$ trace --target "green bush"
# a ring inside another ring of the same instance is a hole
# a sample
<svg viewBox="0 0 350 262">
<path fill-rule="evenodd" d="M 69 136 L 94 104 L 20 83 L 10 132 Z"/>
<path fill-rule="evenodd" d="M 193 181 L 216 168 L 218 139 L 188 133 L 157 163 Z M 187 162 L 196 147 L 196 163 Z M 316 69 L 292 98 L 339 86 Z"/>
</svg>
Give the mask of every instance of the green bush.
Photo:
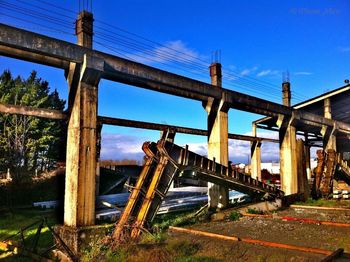
<svg viewBox="0 0 350 262">
<path fill-rule="evenodd" d="M 237 220 L 242 216 L 240 212 L 236 211 L 232 211 L 229 215 L 229 219 L 232 221 L 236 221 Z"/>
<path fill-rule="evenodd" d="M 248 208 L 247 213 L 252 214 L 256 214 L 263 215 L 264 213 L 264 211 L 254 208 Z"/>
</svg>

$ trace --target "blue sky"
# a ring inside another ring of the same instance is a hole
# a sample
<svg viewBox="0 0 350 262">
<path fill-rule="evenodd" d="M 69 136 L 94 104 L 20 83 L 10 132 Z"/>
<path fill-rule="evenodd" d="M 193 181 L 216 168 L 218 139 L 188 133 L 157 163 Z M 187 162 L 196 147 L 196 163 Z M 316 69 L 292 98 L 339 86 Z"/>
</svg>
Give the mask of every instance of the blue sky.
<svg viewBox="0 0 350 262">
<path fill-rule="evenodd" d="M 350 7 L 350 1 L 217 1 L 140 1 L 130 0 L 128 1 L 93 1 L 92 9 L 95 19 L 96 31 L 95 40 L 105 45 L 94 44 L 94 48 L 107 52 L 116 51 L 120 55 L 173 72 L 209 82 L 209 75 L 205 71 L 212 59 L 212 53 L 216 50 L 221 50 L 221 60 L 224 70 L 224 87 L 250 94 L 280 103 L 280 88 L 283 72 L 289 71 L 295 103 L 343 85 L 343 80 L 350 77 L 350 35 L 347 24 Z M 116 117 L 206 129 L 206 114 L 200 103 L 189 100 L 103 80 L 99 87 L 99 114 Z M 73 21 L 79 8 L 79 1 L 9 0 L 2 0 L 0 7 L 0 22 L 5 23 L 48 35 L 71 42 L 75 42 Z M 142 154 L 140 150 L 143 140 L 158 140 L 159 132 L 104 126 L 103 131 L 103 147 L 102 156 L 106 158 L 141 158 Z M 0 70 L 9 69 L 16 75 L 27 76 L 31 70 L 36 70 L 41 78 L 49 81 L 51 88 L 57 88 L 63 98 L 67 99 L 67 87 L 62 70 L 55 69 L 3 57 L 0 57 Z M 103 22 L 162 44 L 141 51 L 106 42 L 102 34 L 111 34 L 119 39 L 134 39 L 135 43 L 147 43 L 142 39 L 115 28 L 105 26 Z M 260 116 L 231 110 L 229 114 L 229 131 L 233 133 L 248 134 L 251 129 L 251 122 Z M 230 159 L 236 162 L 246 161 L 249 154 L 249 143 L 230 141 Z M 187 143 L 195 150 L 205 154 L 206 138 L 186 135 L 177 135 L 175 142 L 182 145 Z M 188 65 L 175 65 L 163 57 L 154 60 L 154 55 L 163 51 L 186 60 Z M 266 160 L 276 159 L 279 150 L 275 146 L 266 144 L 262 150 Z M 45 14 L 66 21 L 55 23 L 43 20 Z M 271 136 L 277 135 L 260 131 L 260 135 Z M 194 70 L 193 66 L 202 65 L 201 71 Z M 62 30 L 71 34 L 59 33 L 54 30 Z"/>
</svg>

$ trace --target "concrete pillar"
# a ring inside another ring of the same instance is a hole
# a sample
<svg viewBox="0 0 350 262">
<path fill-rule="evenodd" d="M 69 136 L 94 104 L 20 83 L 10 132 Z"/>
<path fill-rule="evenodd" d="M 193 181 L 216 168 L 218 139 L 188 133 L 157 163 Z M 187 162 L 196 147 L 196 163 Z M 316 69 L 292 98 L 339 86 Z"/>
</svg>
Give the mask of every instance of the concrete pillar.
<svg viewBox="0 0 350 262">
<path fill-rule="evenodd" d="M 68 125 L 66 165 L 65 199 L 64 208 L 64 225 L 74 227 L 93 225 L 95 221 L 95 189 L 97 150 L 96 152 L 97 140 L 97 116 L 98 84 L 103 71 L 104 61 L 98 58 L 85 55 L 83 65 L 71 64 L 67 79 L 70 88 L 69 101 L 70 99 L 69 109 L 70 115 Z M 78 39 L 78 44 L 92 49 L 92 26 L 93 18 L 91 13 L 84 11 L 79 14 L 76 24 L 76 32 Z"/>
<path fill-rule="evenodd" d="M 261 181 L 261 142 L 256 140 L 256 141 L 251 142 L 251 177 L 255 179 L 257 179 Z M 252 136 L 257 136 L 256 125 L 257 124 L 253 123 L 252 128 Z"/>
<path fill-rule="evenodd" d="M 309 134 L 305 133 L 304 151 L 305 158 L 306 170 L 307 175 L 307 179 L 311 179 L 312 174 L 311 173 L 311 161 L 310 148 L 308 139 L 308 135 Z"/>
<path fill-rule="evenodd" d="M 282 101 L 283 105 L 290 107 L 291 105 L 291 97 L 290 82 L 284 81 L 282 84 Z"/>
<path fill-rule="evenodd" d="M 86 11 L 82 11 L 79 15 L 77 20 L 76 21 L 75 34 L 76 32 L 77 38 L 77 43 L 78 45 L 86 47 L 92 49 L 93 43 L 93 21 L 94 21 L 92 13 Z"/>
<path fill-rule="evenodd" d="M 95 192 L 96 160 L 97 130 L 97 96 L 98 92 L 97 88 L 101 73 L 103 70 L 103 61 L 85 56 L 83 67 L 81 73 L 81 77 L 77 89 L 68 124 L 67 150 L 66 171 L 65 205 L 64 220 L 65 225 L 77 227 L 82 226 L 93 225 L 95 220 Z"/>
<path fill-rule="evenodd" d="M 289 119 L 284 116 L 282 116 L 278 124 L 279 126 L 280 155 L 280 168 L 281 186 L 286 195 L 294 194 L 298 192 L 297 167 L 296 139 L 296 130 L 292 123 L 293 119 Z M 291 101 L 290 82 L 283 82 L 282 87 L 283 101 L 283 105 L 287 106 L 291 105 L 290 101 Z"/>
<path fill-rule="evenodd" d="M 211 159 L 215 158 L 215 161 L 228 167 L 228 112 L 224 108 L 224 101 L 214 101 L 213 99 L 209 99 L 205 107 L 208 114 L 208 158 Z M 228 188 L 213 184 L 214 183 L 208 183 L 208 189 L 209 207 L 212 209 L 217 209 L 225 208 L 228 204 L 229 199 L 228 192 Z M 213 63 L 210 67 L 211 84 L 222 88 L 222 81 L 221 64 L 217 63 Z"/>
<path fill-rule="evenodd" d="M 305 152 L 304 141 L 298 138 L 297 143 L 297 172 L 298 178 L 297 176 L 298 186 L 298 193 L 302 193 L 304 196 L 304 200 L 306 200 L 309 196 L 309 189 L 307 176 L 306 167 L 306 161 Z"/>
<path fill-rule="evenodd" d="M 324 140 L 323 146 L 326 152 L 329 149 L 336 151 L 336 141 L 335 130 L 328 127 L 329 128 L 324 128 L 322 133 Z M 326 98 L 324 101 L 324 117 L 330 119 L 332 119 L 332 115 L 331 104 L 330 98 Z"/>
</svg>

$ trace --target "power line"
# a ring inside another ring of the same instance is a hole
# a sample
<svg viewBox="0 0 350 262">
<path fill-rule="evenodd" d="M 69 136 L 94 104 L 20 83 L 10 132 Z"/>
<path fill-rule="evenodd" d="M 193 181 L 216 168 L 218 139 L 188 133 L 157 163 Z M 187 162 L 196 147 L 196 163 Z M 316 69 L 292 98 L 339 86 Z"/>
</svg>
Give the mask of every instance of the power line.
<svg viewBox="0 0 350 262">
<path fill-rule="evenodd" d="M 95 32 L 96 38 L 100 38 L 99 45 L 111 48 L 115 44 L 129 50 L 138 51 L 134 54 L 128 54 L 125 50 L 121 51 L 121 48 L 113 48 L 114 52 L 118 50 L 118 55 L 139 57 L 145 61 L 152 61 L 170 67 L 170 64 L 176 65 L 176 68 L 188 72 L 187 68 L 193 73 L 203 76 L 208 77 L 208 62 L 199 57 L 151 40 L 126 30 L 96 19 L 97 25 L 94 26 L 101 30 Z M 261 88 L 267 88 L 281 92 L 282 89 L 271 83 L 248 76 L 244 76 L 232 70 L 223 70 L 223 79 L 226 75 L 228 79 L 232 81 L 227 85 L 240 86 L 244 89 L 251 90 L 264 96 L 266 95 L 280 97 L 280 95 L 270 94 L 261 91 Z M 39 19 L 43 19 L 57 25 L 62 26 L 62 23 L 71 24 L 69 21 L 63 20 L 62 17 L 73 19 L 72 17 L 52 10 L 29 3 L 25 3 L 30 6 L 35 8 L 59 15 L 61 18 L 59 18 L 41 13 L 36 10 L 21 7 L 8 3 L 4 3 L 8 10 L 17 11 L 23 14 Z M 75 13 L 75 12 L 42 0 L 35 0 L 46 6 L 50 6 L 68 13 Z M 299 99 L 301 96 L 297 92 L 293 92 L 293 99 Z M 88 9 L 89 2 L 83 0 L 83 8 Z M 113 29 L 112 31 L 98 25 L 99 23 Z M 92 11 L 92 0 L 89 5 Z M 24 3 L 24 0 L 16 0 L 19 2 Z M 106 30 L 107 33 L 101 32 Z M 101 42 L 106 42 L 106 44 Z"/>
</svg>

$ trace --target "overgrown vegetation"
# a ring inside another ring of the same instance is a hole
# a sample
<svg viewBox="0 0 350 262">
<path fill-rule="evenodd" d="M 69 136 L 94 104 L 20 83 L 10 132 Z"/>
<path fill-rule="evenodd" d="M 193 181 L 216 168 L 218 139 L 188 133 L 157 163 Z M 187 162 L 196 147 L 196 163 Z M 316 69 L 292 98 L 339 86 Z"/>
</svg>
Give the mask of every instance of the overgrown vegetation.
<svg viewBox="0 0 350 262">
<path fill-rule="evenodd" d="M 48 170 L 55 166 L 57 160 L 64 160 L 65 146 L 64 125 L 62 121 L 50 120 L 29 116 L 5 114 L 0 114 L 0 171 L 6 172 L 9 168 L 12 176 L 15 181 L 21 181 L 25 179 L 30 175 L 35 174 L 35 170 L 43 171 Z M 65 101 L 60 99 L 57 90 L 50 92 L 49 83 L 37 77 L 37 73 L 34 70 L 26 80 L 19 77 L 14 78 L 9 71 L 4 71 L 0 77 L 0 102 L 6 104 L 26 106 L 37 108 L 46 108 L 50 109 L 63 110 L 65 105 Z"/>
<path fill-rule="evenodd" d="M 233 221 L 240 220 L 238 219 L 242 216 L 240 212 L 235 210 L 233 211 L 229 214 L 229 220 Z"/>
<path fill-rule="evenodd" d="M 255 214 L 262 215 L 264 214 L 264 211 L 260 210 L 261 209 L 252 208 L 248 208 L 247 211 L 247 213 L 251 214 Z"/>
<path fill-rule="evenodd" d="M 20 229 L 25 227 L 38 221 L 46 217 L 49 225 L 53 225 L 57 223 L 57 220 L 55 214 L 52 210 L 48 211 L 39 210 L 35 209 L 25 210 L 6 210 L 2 209 L 4 210 L 0 210 L 1 214 L 0 219 L 0 240 L 6 239 L 16 234 Z M 51 233 L 47 227 L 43 227 L 37 246 L 39 253 L 47 249 L 53 245 L 53 238 Z M 24 232 L 25 243 L 30 246 L 32 245 L 39 223 L 37 223 Z M 0 260 L 6 258 L 6 261 L 33 261 L 29 259 L 8 253 L 0 251 Z M 16 241 L 20 241 L 20 237 L 19 235 L 12 238 L 11 239 Z"/>
<path fill-rule="evenodd" d="M 350 208 L 350 201 L 346 200 L 335 200 L 319 199 L 315 200 L 311 198 L 310 198 L 303 202 L 297 202 L 294 204 L 299 205 L 305 205 L 314 206 L 333 207 L 343 207 Z"/>
<path fill-rule="evenodd" d="M 173 239 L 167 240 L 166 235 L 162 235 L 162 240 L 160 243 L 158 237 L 151 237 L 148 235 L 141 236 L 141 241 L 139 244 L 131 243 L 119 245 L 118 247 L 110 247 L 105 245 L 100 241 L 96 243 L 83 253 L 82 261 L 133 261 L 137 262 L 138 261 L 142 262 L 146 261 L 153 262 L 191 262 L 204 261 L 211 262 L 222 261 L 214 258 L 198 255 L 197 254 L 201 247 L 199 244 L 186 240 L 179 240 Z"/>
</svg>

